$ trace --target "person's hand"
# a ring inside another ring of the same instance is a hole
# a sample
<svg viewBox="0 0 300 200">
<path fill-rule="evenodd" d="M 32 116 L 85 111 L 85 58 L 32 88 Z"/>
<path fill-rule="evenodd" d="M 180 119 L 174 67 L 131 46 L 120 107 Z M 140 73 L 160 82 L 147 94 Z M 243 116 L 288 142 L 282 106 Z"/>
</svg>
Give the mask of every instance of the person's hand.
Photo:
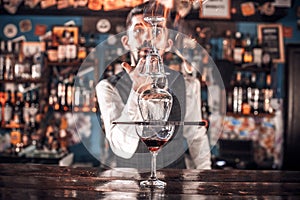
<svg viewBox="0 0 300 200">
<path fill-rule="evenodd" d="M 138 92 L 139 93 L 141 92 L 150 86 L 151 80 L 152 79 L 147 76 L 141 75 L 142 70 L 143 71 L 145 63 L 145 59 L 143 58 L 141 58 L 135 67 L 130 65 L 126 62 L 121 63 L 121 65 L 129 75 L 133 83 L 132 87 L 134 91 Z"/>
</svg>

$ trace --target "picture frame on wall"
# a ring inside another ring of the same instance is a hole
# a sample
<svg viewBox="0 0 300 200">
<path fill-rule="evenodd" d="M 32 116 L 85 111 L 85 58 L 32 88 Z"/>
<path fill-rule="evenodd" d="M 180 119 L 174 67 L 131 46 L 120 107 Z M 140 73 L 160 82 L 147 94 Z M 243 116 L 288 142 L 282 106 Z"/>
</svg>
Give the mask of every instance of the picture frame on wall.
<svg viewBox="0 0 300 200">
<path fill-rule="evenodd" d="M 258 24 L 257 27 L 257 31 L 258 39 L 264 50 L 268 52 L 271 56 L 274 63 L 284 63 L 285 61 L 284 48 L 283 33 L 283 29 L 282 24 Z"/>
<path fill-rule="evenodd" d="M 74 42 L 74 44 L 78 44 L 79 40 L 79 27 L 77 26 L 53 26 L 52 29 L 53 46 L 56 46 L 60 44 L 64 44 L 64 43 L 68 44 L 70 43 L 70 39 L 72 36 L 72 42 Z"/>
<path fill-rule="evenodd" d="M 230 13 L 231 5 L 231 0 L 217 0 L 219 1 L 211 0 L 207 0 L 205 1 L 201 1 L 199 16 L 200 18 L 219 19 L 230 19 L 231 17 Z"/>
</svg>

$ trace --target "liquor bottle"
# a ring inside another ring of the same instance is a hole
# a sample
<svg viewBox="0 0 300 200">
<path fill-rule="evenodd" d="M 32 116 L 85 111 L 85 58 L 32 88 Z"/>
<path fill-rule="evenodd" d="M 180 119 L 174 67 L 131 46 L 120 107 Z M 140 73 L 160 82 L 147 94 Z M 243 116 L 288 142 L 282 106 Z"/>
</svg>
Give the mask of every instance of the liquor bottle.
<svg viewBox="0 0 300 200">
<path fill-rule="evenodd" d="M 272 67 L 272 59 L 271 55 L 266 49 L 266 47 L 263 51 L 262 56 L 262 65 L 261 63 L 262 68 L 271 69 Z"/>
<path fill-rule="evenodd" d="M 59 44 L 57 48 L 57 52 L 58 62 L 65 62 L 66 60 L 66 53 L 67 39 L 69 32 L 65 30 L 64 32 L 63 30 L 63 34 L 61 40 L 60 39 Z"/>
<path fill-rule="evenodd" d="M 242 84 L 243 91 L 242 94 L 242 113 L 245 115 L 249 115 L 251 112 L 251 106 L 249 97 L 249 95 L 251 99 L 251 96 L 249 94 L 250 91 L 248 90 L 252 90 L 250 88 L 250 82 L 248 77 L 245 76 L 241 79 L 244 80 Z"/>
<path fill-rule="evenodd" d="M 102 6 L 102 0 L 89 0 L 88 4 L 88 8 L 95 11 L 101 10 Z"/>
<path fill-rule="evenodd" d="M 13 42 L 13 49 L 14 55 L 19 55 L 17 54 L 22 53 L 20 52 L 21 42 Z"/>
<path fill-rule="evenodd" d="M 247 96 L 249 104 L 250 105 L 252 105 L 251 100 L 252 100 L 253 90 L 254 86 L 255 88 L 254 84 L 256 84 L 252 82 L 252 73 L 248 78 L 249 85 L 248 83 L 247 88 Z"/>
<path fill-rule="evenodd" d="M 7 91 L 6 100 L 4 106 L 4 120 L 5 124 L 10 124 L 13 116 L 13 107 L 11 95 L 11 91 L 9 90 Z"/>
<path fill-rule="evenodd" d="M 259 101 L 260 91 L 258 87 L 257 88 L 257 84 L 256 73 L 252 73 L 251 78 L 251 84 L 250 82 L 251 88 L 251 96 L 252 94 L 251 101 L 251 107 L 252 107 L 251 109 L 253 114 L 255 115 L 259 114 Z"/>
<path fill-rule="evenodd" d="M 2 90 L 1 88 L 0 93 L 0 128 L 4 121 L 3 118 L 4 120 L 3 115 L 3 111 L 4 107 L 3 106 L 4 94 Z"/>
<path fill-rule="evenodd" d="M 57 93 L 59 108 L 55 110 L 59 110 L 64 108 L 62 107 L 65 106 L 65 86 L 63 81 L 63 77 L 59 77 L 59 79 L 57 85 Z"/>
<path fill-rule="evenodd" d="M 74 42 L 74 32 L 70 32 L 70 35 L 68 43 L 66 46 L 66 61 L 68 62 L 76 60 L 77 54 L 77 47 L 75 43 Z"/>
<path fill-rule="evenodd" d="M 89 88 L 88 87 L 84 87 L 82 88 L 83 102 L 82 109 L 85 113 L 86 112 L 90 111 L 90 104 L 91 100 L 90 97 L 91 97 Z"/>
<path fill-rule="evenodd" d="M 55 84 L 51 84 L 50 94 L 49 97 L 48 102 L 49 106 L 53 107 L 54 109 L 57 102 L 57 94 L 55 86 Z"/>
<path fill-rule="evenodd" d="M 11 40 L 8 40 L 7 43 L 7 54 L 12 54 L 13 52 L 13 44 Z"/>
<path fill-rule="evenodd" d="M 17 145 L 21 143 L 21 132 L 19 128 L 13 128 L 13 129 L 10 133 L 10 142 L 13 147 L 14 152 L 18 153 L 18 151 L 19 153 L 21 149 L 19 149 Z"/>
<path fill-rule="evenodd" d="M 21 141 L 24 147 L 26 147 L 30 145 L 31 143 L 31 139 L 29 127 L 25 127 L 24 129 L 24 133 L 22 135 Z"/>
<path fill-rule="evenodd" d="M 6 80 L 13 80 L 14 76 L 14 58 L 12 52 L 13 54 L 12 47 L 12 42 L 13 41 L 9 40 L 7 42 L 7 53 L 5 57 L 5 73 L 4 75 Z"/>
<path fill-rule="evenodd" d="M 19 53 L 18 56 L 18 58 L 15 64 L 14 69 L 14 75 L 16 79 L 21 78 L 22 78 L 23 71 L 24 67 L 24 57 L 23 53 Z"/>
<path fill-rule="evenodd" d="M 67 104 L 67 87 L 68 79 L 64 79 L 63 82 L 62 88 L 63 92 L 62 90 L 61 105 L 61 109 L 64 111 L 68 111 L 69 108 Z"/>
<path fill-rule="evenodd" d="M 225 36 L 222 43 L 223 47 L 222 55 L 222 59 L 232 61 L 233 59 L 234 40 L 232 36 L 232 32 L 230 30 L 226 30 L 225 35 Z"/>
<path fill-rule="evenodd" d="M 73 93 L 73 89 L 74 91 L 73 86 L 74 82 L 73 81 L 73 75 L 70 75 L 68 81 L 66 85 L 66 104 L 69 109 L 71 108 L 73 101 L 72 102 Z"/>
<path fill-rule="evenodd" d="M 243 45 L 244 49 L 243 56 L 243 63 L 252 63 L 253 61 L 252 47 L 252 43 L 251 38 L 249 34 L 246 34 L 245 38 L 243 40 Z"/>
<path fill-rule="evenodd" d="M 16 90 L 15 92 L 15 101 L 13 105 L 14 105 L 14 107 L 13 114 L 14 112 L 13 119 L 14 123 L 19 124 L 23 121 L 22 118 L 22 102 L 19 95 L 18 94 Z"/>
<path fill-rule="evenodd" d="M 39 109 L 38 92 L 36 91 L 32 91 L 32 93 L 30 105 L 30 127 L 34 128 L 35 130 L 37 127 L 36 116 L 39 110 Z"/>
<path fill-rule="evenodd" d="M 79 38 L 79 42 L 78 51 L 77 58 L 81 61 L 82 61 L 86 58 L 87 54 L 87 51 L 85 46 L 86 40 L 84 36 L 82 36 Z"/>
<path fill-rule="evenodd" d="M 31 68 L 33 61 L 33 57 L 31 56 L 26 56 L 24 59 L 23 66 L 24 64 L 23 73 L 21 73 L 22 78 L 29 79 L 31 78 Z M 27 55 L 29 54 L 29 50 L 27 49 L 28 52 L 25 54 Z"/>
<path fill-rule="evenodd" d="M 88 58 L 89 61 L 94 61 L 95 59 L 95 55 L 96 57 L 95 53 L 96 49 L 95 50 L 96 44 L 95 38 L 94 34 L 92 34 L 89 36 L 88 45 L 87 43 Z"/>
<path fill-rule="evenodd" d="M 254 63 L 259 67 L 261 67 L 262 59 L 262 55 L 263 51 L 258 39 L 257 37 L 254 41 L 254 45 L 252 50 L 253 58 L 253 63 Z"/>
<path fill-rule="evenodd" d="M 48 40 L 47 43 L 47 55 L 48 61 L 53 62 L 57 62 L 58 60 L 58 48 L 59 47 L 55 46 L 55 41 L 57 41 L 56 37 L 53 33 L 52 38 L 52 40 Z"/>
<path fill-rule="evenodd" d="M 33 79 L 37 79 L 41 78 L 42 68 L 42 52 L 38 51 L 40 50 L 36 48 L 36 52 L 33 56 L 33 58 L 31 68 L 31 77 L 29 77 Z"/>
<path fill-rule="evenodd" d="M 81 102 L 81 90 L 80 86 L 77 85 L 75 88 L 74 95 L 74 101 L 73 99 L 74 105 L 74 111 L 76 111 L 76 112 L 80 110 Z"/>
<path fill-rule="evenodd" d="M 236 78 L 233 90 L 233 112 L 236 113 L 241 113 L 242 111 L 242 105 L 243 89 L 241 83 L 241 72 L 237 72 L 236 74 Z"/>
<path fill-rule="evenodd" d="M 94 113 L 98 111 L 99 109 L 98 101 L 96 93 L 94 93 L 93 99 L 93 103 L 92 106 L 93 104 L 92 112 L 94 112 Z"/>
<path fill-rule="evenodd" d="M 235 83 L 233 79 L 230 82 L 229 86 L 226 91 L 227 99 L 227 111 L 229 112 L 233 112 L 233 95 L 234 83 Z"/>
<path fill-rule="evenodd" d="M 31 73 L 32 71 L 31 76 L 32 79 L 37 79 L 41 78 L 42 74 L 42 72 L 41 67 L 42 69 L 41 63 L 36 63 L 32 65 L 31 68 Z"/>
<path fill-rule="evenodd" d="M 241 32 L 236 32 L 235 35 L 235 46 L 233 51 L 233 55 L 234 61 L 236 64 L 241 64 L 243 60 L 243 55 L 244 49 L 242 45 L 242 36 Z"/>
<path fill-rule="evenodd" d="M 13 80 L 13 62 L 11 56 L 12 55 L 7 54 L 5 57 L 5 65 L 4 69 L 5 67 L 4 78 L 6 80 Z"/>
<path fill-rule="evenodd" d="M 5 61 L 5 57 L 2 55 L 0 55 L 0 80 L 3 80 L 4 79 L 5 67 L 4 63 Z"/>
<path fill-rule="evenodd" d="M 0 45 L 0 54 L 4 55 L 4 54 L 8 53 L 6 51 L 6 42 L 3 40 L 1 40 Z"/>
<path fill-rule="evenodd" d="M 29 125 L 30 121 L 30 111 L 31 97 L 30 92 L 28 92 L 25 94 L 25 98 L 23 110 L 23 120 L 25 123 L 25 125 Z"/>
<path fill-rule="evenodd" d="M 265 101 L 265 84 L 264 86 L 265 80 L 265 74 L 260 74 L 258 81 L 259 83 L 259 93 L 258 108 L 259 113 L 265 113 L 264 107 Z"/>
<path fill-rule="evenodd" d="M 266 79 L 266 86 L 264 90 L 264 112 L 267 113 L 273 113 L 273 108 L 272 108 L 270 103 L 273 96 L 273 91 L 271 87 L 271 75 L 269 74 L 267 74 Z"/>
</svg>

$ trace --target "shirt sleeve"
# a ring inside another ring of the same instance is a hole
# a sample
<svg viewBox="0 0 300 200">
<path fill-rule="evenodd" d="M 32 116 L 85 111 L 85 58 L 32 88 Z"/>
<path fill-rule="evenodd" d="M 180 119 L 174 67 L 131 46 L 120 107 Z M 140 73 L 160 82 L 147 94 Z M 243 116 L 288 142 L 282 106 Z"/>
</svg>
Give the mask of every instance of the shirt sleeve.
<svg viewBox="0 0 300 200">
<path fill-rule="evenodd" d="M 189 150 L 189 157 L 192 163 L 192 168 L 203 169 L 211 169 L 211 156 L 209 143 L 208 138 L 206 133 L 207 131 L 205 127 L 191 126 L 183 126 L 183 135 L 186 139 L 188 144 Z M 200 84 L 200 82 L 196 79 L 185 78 L 186 88 L 186 108 L 185 121 L 197 121 L 202 120 L 201 107 Z M 190 167 L 191 165 L 186 164 Z"/>
<path fill-rule="evenodd" d="M 137 101 L 138 95 L 135 91 L 131 90 L 131 91 L 126 104 L 124 104 L 119 94 L 118 90 L 114 87 L 106 80 L 103 80 L 98 83 L 96 87 L 96 91 L 99 107 L 101 112 L 101 116 L 104 123 L 106 137 L 109 142 L 110 146 L 112 150 L 116 155 L 126 159 L 131 158 L 135 152 L 139 143 L 139 139 L 136 133 L 135 126 L 129 125 L 112 124 L 113 121 L 137 121 L 141 120 L 141 116 L 139 115 Z"/>
</svg>

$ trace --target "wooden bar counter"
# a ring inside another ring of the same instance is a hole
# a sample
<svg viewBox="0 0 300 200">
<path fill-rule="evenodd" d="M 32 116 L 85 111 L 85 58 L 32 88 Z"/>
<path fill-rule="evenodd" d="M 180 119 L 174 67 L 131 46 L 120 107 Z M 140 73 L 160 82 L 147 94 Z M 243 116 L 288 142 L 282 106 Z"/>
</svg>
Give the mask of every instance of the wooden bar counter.
<svg viewBox="0 0 300 200">
<path fill-rule="evenodd" d="M 62 199 L 66 198 L 79 199 L 300 199 L 300 171 L 266 171 L 244 170 L 184 170 L 166 169 L 158 170 L 158 177 L 168 183 L 166 189 L 148 189 L 139 187 L 139 181 L 147 179 L 150 173 L 139 173 L 133 169 L 122 169 L 118 168 L 105 170 L 100 168 L 82 168 L 62 167 L 51 165 L 17 164 L 0 164 L 0 199 Z"/>
</svg>

